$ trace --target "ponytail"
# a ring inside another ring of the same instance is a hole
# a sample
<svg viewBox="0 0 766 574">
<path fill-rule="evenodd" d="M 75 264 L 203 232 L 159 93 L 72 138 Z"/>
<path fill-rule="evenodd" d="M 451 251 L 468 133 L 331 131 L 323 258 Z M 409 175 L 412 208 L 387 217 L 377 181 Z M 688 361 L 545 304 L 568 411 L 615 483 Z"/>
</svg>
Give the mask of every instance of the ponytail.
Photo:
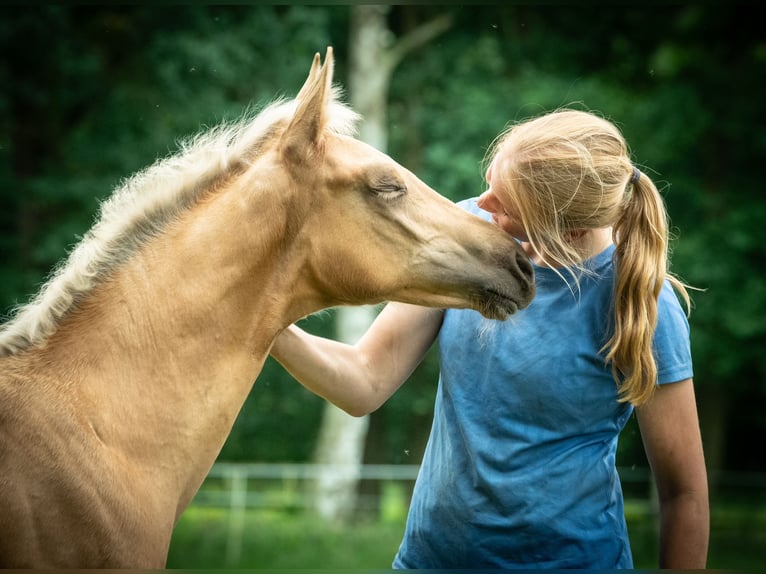
<svg viewBox="0 0 766 574">
<path fill-rule="evenodd" d="M 613 237 L 616 247 L 616 274 L 614 292 L 614 332 L 602 351 L 606 351 L 606 362 L 611 365 L 616 380 L 620 381 L 620 400 L 637 405 L 643 404 L 650 399 L 656 387 L 657 371 L 652 345 L 657 319 L 657 309 L 659 295 L 666 278 L 684 300 L 688 311 L 690 307 L 690 299 L 685 285 L 668 271 L 668 221 L 664 202 L 651 179 L 634 168 L 634 176 L 625 195 L 625 206 L 621 217 L 613 228 Z"/>
</svg>

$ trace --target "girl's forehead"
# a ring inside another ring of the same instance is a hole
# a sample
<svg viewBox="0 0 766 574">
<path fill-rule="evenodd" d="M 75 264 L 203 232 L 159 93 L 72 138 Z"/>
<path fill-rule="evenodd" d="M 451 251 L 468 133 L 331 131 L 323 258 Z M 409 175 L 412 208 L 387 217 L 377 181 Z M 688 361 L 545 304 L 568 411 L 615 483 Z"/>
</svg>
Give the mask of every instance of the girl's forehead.
<svg viewBox="0 0 766 574">
<path fill-rule="evenodd" d="M 487 182 L 491 179 L 493 175 L 499 175 L 503 169 L 503 165 L 507 159 L 501 148 L 500 148 L 494 156 L 491 161 L 487 169 L 486 174 Z"/>
</svg>

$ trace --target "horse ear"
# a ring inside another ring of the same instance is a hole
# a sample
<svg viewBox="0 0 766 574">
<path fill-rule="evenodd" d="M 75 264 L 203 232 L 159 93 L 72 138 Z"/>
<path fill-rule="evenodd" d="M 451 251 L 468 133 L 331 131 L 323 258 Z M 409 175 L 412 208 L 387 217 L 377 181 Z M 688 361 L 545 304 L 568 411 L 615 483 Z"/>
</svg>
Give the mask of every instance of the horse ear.
<svg viewBox="0 0 766 574">
<path fill-rule="evenodd" d="M 316 80 L 321 66 L 321 55 L 317 52 L 314 56 L 308 76 L 299 92 L 298 93 L 295 99 L 299 101 L 304 98 Z"/>
<path fill-rule="evenodd" d="M 332 47 L 327 47 L 324 65 L 320 65 L 320 57 L 318 52 L 314 57 L 308 77 L 296 98 L 296 109 L 292 120 L 282 136 L 281 145 L 283 153 L 289 158 L 297 159 L 305 156 L 308 150 L 319 146 L 326 119 L 326 110 L 332 95 L 332 82 L 334 63 Z"/>
</svg>

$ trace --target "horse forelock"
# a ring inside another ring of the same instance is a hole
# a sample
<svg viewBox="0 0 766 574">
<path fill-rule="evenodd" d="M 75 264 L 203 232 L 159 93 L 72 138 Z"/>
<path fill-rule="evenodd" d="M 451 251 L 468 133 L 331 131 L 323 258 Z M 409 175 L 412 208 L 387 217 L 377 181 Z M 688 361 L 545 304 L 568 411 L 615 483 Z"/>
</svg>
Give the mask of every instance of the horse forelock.
<svg viewBox="0 0 766 574">
<path fill-rule="evenodd" d="M 266 140 L 279 136 L 275 128 L 287 125 L 294 114 L 297 101 L 277 99 L 256 114 L 251 108 L 237 121 L 223 124 L 180 142 L 178 152 L 157 162 L 127 179 L 101 204 L 94 224 L 64 260 L 57 265 L 48 279 L 30 302 L 12 310 L 11 318 L 0 328 L 0 356 L 8 356 L 39 344 L 55 332 L 63 318 L 98 284 L 149 240 L 157 235 L 182 212 L 193 204 L 209 190 L 211 184 L 235 167 L 256 157 Z M 326 131 L 343 135 L 354 135 L 359 118 L 358 114 L 339 101 L 339 88 L 334 87 L 332 100 L 327 109 Z"/>
</svg>

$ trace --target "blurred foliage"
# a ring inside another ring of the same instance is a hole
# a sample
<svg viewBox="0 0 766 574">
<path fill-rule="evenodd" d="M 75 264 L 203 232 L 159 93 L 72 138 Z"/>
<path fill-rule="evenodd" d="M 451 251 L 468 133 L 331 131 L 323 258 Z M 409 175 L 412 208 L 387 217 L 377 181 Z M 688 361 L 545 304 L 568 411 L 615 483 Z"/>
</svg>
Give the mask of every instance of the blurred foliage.
<svg viewBox="0 0 766 574">
<path fill-rule="evenodd" d="M 753 6 L 712 4 L 635 6 L 511 5 L 476 6 L 395 5 L 389 15 L 392 41 L 445 9 L 456 13 L 452 29 L 402 62 L 391 79 L 389 154 L 455 201 L 483 191 L 482 158 L 492 139 L 507 123 L 566 105 L 593 110 L 613 119 L 624 131 L 637 163 L 662 186 L 675 232 L 673 270 L 699 289 L 690 319 L 701 412 L 714 408 L 725 414 L 713 430 L 729 438 L 711 464 L 743 469 L 764 468 L 747 444 L 766 437 L 766 426 L 757 405 L 763 403 L 766 335 L 765 216 L 760 168 L 766 153 L 765 114 L 760 95 L 766 81 L 766 42 Z M 253 5 L 117 6 L 113 5 L 11 5 L 0 22 L 0 187 L 0 314 L 28 298 L 93 221 L 99 204 L 122 179 L 173 151 L 178 140 L 282 95 L 293 96 L 306 76 L 312 54 L 332 44 L 337 52 L 336 81 L 344 84 L 349 6 Z M 221 456 L 228 459 L 306 460 L 312 451 L 321 412 L 321 401 L 301 388 L 273 361 L 267 362 Z M 432 352 L 410 381 L 372 417 L 368 459 L 373 461 L 408 462 L 419 459 L 430 421 L 437 366 Z M 329 312 L 306 320 L 312 331 L 331 334 L 333 313 Z M 630 432 L 623 436 L 625 456 L 639 458 L 640 441 Z"/>
</svg>

